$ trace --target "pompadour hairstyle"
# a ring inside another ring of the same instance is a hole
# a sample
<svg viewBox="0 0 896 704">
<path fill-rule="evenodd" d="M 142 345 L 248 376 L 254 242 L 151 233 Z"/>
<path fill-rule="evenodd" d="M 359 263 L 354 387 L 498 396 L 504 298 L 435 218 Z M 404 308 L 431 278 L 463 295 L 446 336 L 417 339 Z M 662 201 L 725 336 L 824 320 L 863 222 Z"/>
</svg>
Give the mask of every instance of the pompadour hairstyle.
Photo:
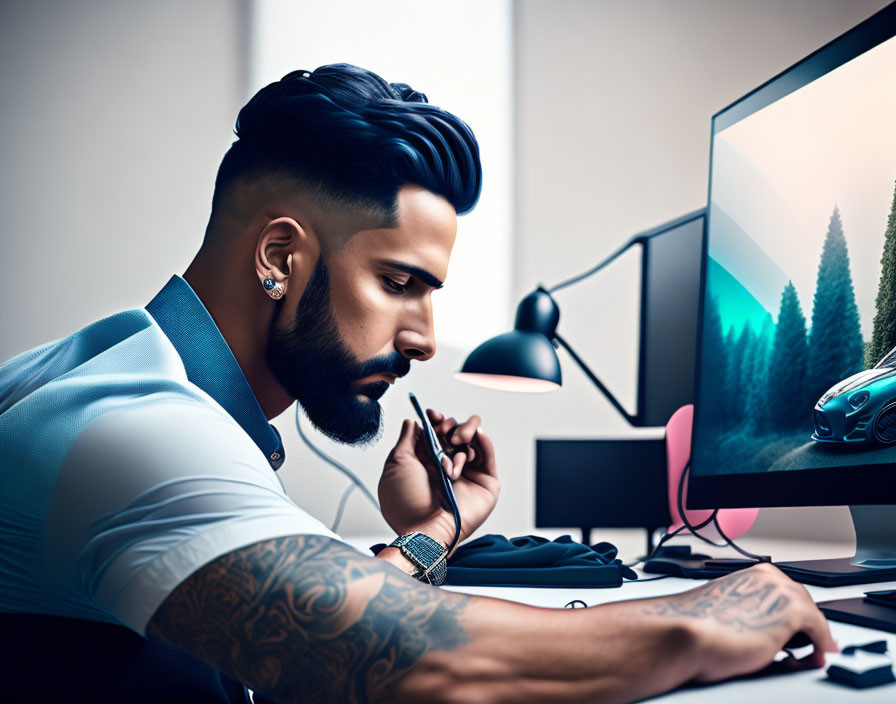
<svg viewBox="0 0 896 704">
<path fill-rule="evenodd" d="M 401 83 L 389 83 L 373 72 L 346 63 L 320 67 L 315 72 L 295 71 L 259 91 L 239 112 L 235 132 L 238 138 L 226 154 L 217 173 L 213 211 L 232 183 L 241 178 L 268 175 L 294 177 L 334 204 L 372 211 L 387 221 L 394 221 L 398 190 L 404 185 L 415 184 L 446 198 L 460 215 L 471 210 L 479 197 L 482 178 L 478 144 L 471 129 L 455 115 L 427 103 L 426 96 Z"/>
</svg>

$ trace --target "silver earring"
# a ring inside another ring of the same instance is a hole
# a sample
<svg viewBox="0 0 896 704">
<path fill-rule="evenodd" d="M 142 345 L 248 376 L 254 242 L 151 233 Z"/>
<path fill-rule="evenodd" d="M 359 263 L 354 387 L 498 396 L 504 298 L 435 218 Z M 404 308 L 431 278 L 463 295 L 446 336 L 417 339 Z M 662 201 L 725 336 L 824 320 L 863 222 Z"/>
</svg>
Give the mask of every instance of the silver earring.
<svg viewBox="0 0 896 704">
<path fill-rule="evenodd" d="M 282 297 L 285 286 L 281 283 L 276 283 L 272 278 L 265 278 L 262 283 L 265 290 L 271 298 L 278 299 Z"/>
</svg>

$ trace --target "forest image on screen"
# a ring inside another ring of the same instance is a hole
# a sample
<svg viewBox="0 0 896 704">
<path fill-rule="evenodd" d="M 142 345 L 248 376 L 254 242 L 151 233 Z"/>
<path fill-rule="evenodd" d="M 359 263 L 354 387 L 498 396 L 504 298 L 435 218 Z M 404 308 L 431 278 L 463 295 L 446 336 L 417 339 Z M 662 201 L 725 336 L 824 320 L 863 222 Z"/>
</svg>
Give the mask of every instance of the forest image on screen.
<svg viewBox="0 0 896 704">
<path fill-rule="evenodd" d="M 802 470 L 896 462 L 896 69 L 896 41 L 894 37 L 714 135 L 697 413 L 693 471 L 702 475 Z"/>
</svg>

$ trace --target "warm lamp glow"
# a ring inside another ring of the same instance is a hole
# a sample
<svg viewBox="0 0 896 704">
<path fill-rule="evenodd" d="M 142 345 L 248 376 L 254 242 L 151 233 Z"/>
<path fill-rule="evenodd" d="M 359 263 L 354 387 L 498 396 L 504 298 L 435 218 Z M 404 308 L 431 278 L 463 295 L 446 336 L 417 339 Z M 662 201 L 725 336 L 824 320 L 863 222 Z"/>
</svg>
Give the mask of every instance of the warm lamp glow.
<svg viewBox="0 0 896 704">
<path fill-rule="evenodd" d="M 495 390 L 534 393 L 541 393 L 553 391 L 560 388 L 559 384 L 550 381 L 526 377 L 492 374 L 460 372 L 455 373 L 455 378 L 468 383 Z"/>
</svg>

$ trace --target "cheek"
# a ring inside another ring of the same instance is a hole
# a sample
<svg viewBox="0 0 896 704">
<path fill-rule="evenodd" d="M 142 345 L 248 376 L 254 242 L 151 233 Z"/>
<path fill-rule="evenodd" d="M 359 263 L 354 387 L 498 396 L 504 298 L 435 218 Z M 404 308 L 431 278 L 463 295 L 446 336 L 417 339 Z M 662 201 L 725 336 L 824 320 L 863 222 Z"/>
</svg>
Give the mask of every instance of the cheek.
<svg viewBox="0 0 896 704">
<path fill-rule="evenodd" d="M 375 281 L 370 283 L 358 282 L 331 291 L 331 300 L 334 314 L 340 334 L 356 358 L 362 361 L 393 351 L 396 332 L 395 320 L 398 316 L 399 308 L 398 299 L 384 292 L 380 284 Z"/>
</svg>

